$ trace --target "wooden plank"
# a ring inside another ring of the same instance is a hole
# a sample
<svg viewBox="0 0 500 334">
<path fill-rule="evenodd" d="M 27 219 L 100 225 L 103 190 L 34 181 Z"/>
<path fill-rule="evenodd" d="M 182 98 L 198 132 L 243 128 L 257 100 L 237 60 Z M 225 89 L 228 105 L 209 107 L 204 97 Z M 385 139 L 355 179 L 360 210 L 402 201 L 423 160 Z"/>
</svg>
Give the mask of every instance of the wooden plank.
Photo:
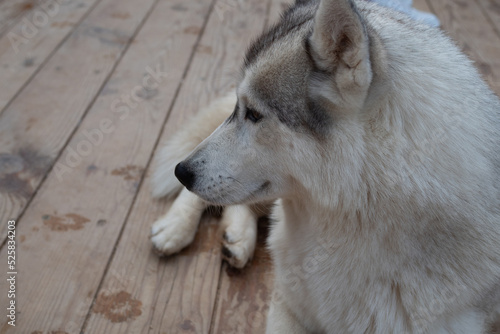
<svg viewBox="0 0 500 334">
<path fill-rule="evenodd" d="M 219 236 L 216 227 L 211 220 L 203 222 L 194 244 L 178 254 L 163 260 L 152 254 L 148 237 L 151 224 L 165 212 L 166 202 L 152 200 L 149 186 L 150 180 L 148 175 L 139 193 L 98 296 L 96 304 L 100 305 L 99 300 L 107 300 L 105 296 L 115 296 L 123 291 L 142 303 L 141 313 L 131 322 L 114 322 L 94 306 L 86 330 L 90 332 L 109 333 L 138 333 L 147 332 L 148 327 L 150 333 L 208 333 L 212 319 L 221 265 Z M 230 12 L 220 13 L 216 3 L 189 71 L 164 130 L 161 141 L 165 141 L 186 119 L 215 98 L 222 95 L 234 85 L 235 74 L 240 68 L 244 52 L 251 39 L 260 32 L 264 24 L 267 4 L 265 0 L 243 2 L 243 8 L 233 7 L 229 8 Z M 133 278 L 129 279 L 124 273 L 130 264 L 134 262 Z"/>
<path fill-rule="evenodd" d="M 224 262 L 219 292 L 219 297 L 213 329 L 210 333 L 219 334 L 228 334 L 237 333 L 241 334 L 260 333 L 265 333 L 267 316 L 271 299 L 273 288 L 273 280 L 274 276 L 272 263 L 270 255 L 266 247 L 266 242 L 269 226 L 268 222 L 264 219 L 260 219 L 259 226 L 258 241 L 254 257 L 250 263 L 242 270 L 233 269 Z"/>
<path fill-rule="evenodd" d="M 20 239 L 18 254 L 18 285 L 21 292 L 18 298 L 18 324 L 15 329 L 29 334 L 33 331 L 48 332 L 64 331 L 70 333 L 78 333 L 87 315 L 115 244 L 137 190 L 142 175 L 143 167 L 147 164 L 165 119 L 167 108 L 175 95 L 188 62 L 210 4 L 205 1 L 192 1 L 188 2 L 165 0 L 156 6 L 151 16 L 142 29 L 61 156 L 56 163 L 64 164 L 72 149 L 76 151 L 86 141 L 90 143 L 89 137 L 94 139 L 95 144 L 88 144 L 90 153 L 82 155 L 80 164 L 58 176 L 57 167 L 52 171 L 22 218 L 17 230 Z M 125 293 L 118 296 L 131 307 L 129 317 L 133 318 L 139 310 L 132 297 Z M 120 1 L 121 9 L 127 9 L 127 2 Z M 142 101 L 128 99 L 133 95 L 141 97 Z M 128 279 L 132 278 L 134 270 L 125 273 Z M 144 88 L 145 78 L 153 88 Z M 153 2 L 139 4 L 147 9 Z M 2 296 L 0 304 L 6 305 L 6 297 Z M 149 245 L 147 238 L 138 243 Z M 125 100 L 131 102 L 128 113 Z M 95 133 L 101 128 L 101 139 Z M 152 72 L 156 72 L 157 80 L 152 76 Z M 0 287 L 7 288 L 2 281 Z M 145 11 L 135 11 L 144 15 Z M 93 137 L 85 133 L 94 133 Z"/>
<path fill-rule="evenodd" d="M 427 12 L 432 12 L 427 3 L 426 0 L 414 0 L 413 3 L 413 7 L 419 10 Z"/>
<path fill-rule="evenodd" d="M 295 2 L 291 0 L 273 0 L 270 7 L 269 16 L 269 22 L 268 26 L 270 27 L 271 26 L 279 20 L 280 16 L 284 10 L 285 10 Z"/>
<path fill-rule="evenodd" d="M 33 12 L 37 8 L 41 1 L 31 0 L 7 0 L 0 2 L 0 36 L 7 32 L 14 24 L 28 14 Z"/>
<path fill-rule="evenodd" d="M 428 0 L 427 3 L 432 10 L 440 19 L 442 28 L 447 31 L 468 56 L 474 60 L 476 66 L 482 74 L 484 78 L 496 93 L 500 95 L 500 38 L 496 33 L 482 12 L 478 4 L 474 1 L 452 0 L 436 0 L 432 2 Z"/>
<path fill-rule="evenodd" d="M 2 79 L 0 93 L 0 113 L 39 69 L 67 36 L 73 31 L 75 27 L 99 0 L 61 1 L 49 0 L 44 3 L 52 5 L 39 8 L 9 29 L 7 33 L 0 38 L 0 75 Z"/>
<path fill-rule="evenodd" d="M 153 201 L 149 194 L 149 179 L 147 179 L 135 204 L 127 225 L 103 285 L 93 306 L 89 321 L 85 329 L 87 333 L 148 333 L 176 333 L 180 332 L 207 333 L 210 322 L 219 276 L 221 262 L 217 220 L 204 217 L 193 244 L 179 254 L 165 259 L 160 259 L 151 249 L 149 238 L 151 223 L 166 211 L 170 204 L 163 201 Z M 133 317 L 128 313 L 109 306 L 108 300 L 116 300 L 121 293 L 140 303 L 137 314 Z"/>
<path fill-rule="evenodd" d="M 110 0 L 103 0 L 94 9 L 18 96 L 0 116 L 0 216 L 1 222 L 17 218 L 33 195 L 47 172 L 50 168 L 104 83 L 116 65 L 154 0 L 150 0 L 146 2 Z M 0 240 L 4 240 L 6 233 L 6 224 L 0 224 Z M 121 17 L 116 16 L 117 11 L 128 14 Z"/>
<path fill-rule="evenodd" d="M 148 160 L 165 118 L 165 108 L 175 93 L 197 36 L 191 32 L 193 28 L 183 25 L 194 20 L 184 17 L 189 14 L 198 17 L 197 24 L 201 22 L 209 6 L 205 3 L 194 3 L 180 7 L 179 1 L 168 5 L 169 12 L 158 13 L 154 25 L 144 27 L 133 43 L 133 49 L 126 56 L 60 157 L 58 162 L 67 163 L 68 152 L 79 151 L 80 162 L 60 176 L 55 168 L 38 192 L 17 226 L 18 245 L 17 264 L 17 325 L 14 329 L 6 324 L 6 316 L 2 321 L 1 332 L 79 332 L 90 306 L 131 203 L 136 193 L 143 167 Z M 69 114 L 83 102 L 89 103 L 93 94 L 88 89 L 77 95 L 78 90 L 103 81 L 93 81 L 95 63 L 105 67 L 100 70 L 110 73 L 112 67 L 104 60 L 112 56 L 115 61 L 124 49 L 120 37 L 128 40 L 152 11 L 155 1 L 106 0 L 97 7 L 92 19 L 70 42 L 67 49 L 62 48 L 64 61 L 54 66 L 80 66 L 84 69 L 69 67 L 73 71 L 47 81 L 58 89 L 46 90 L 43 102 L 61 100 L 68 106 L 55 105 Z M 64 114 L 52 114 L 47 110 L 45 117 L 51 117 L 52 123 L 38 130 L 40 145 L 59 145 L 65 124 L 69 123 Z M 128 101 L 127 94 L 135 94 L 144 100 L 127 114 L 123 108 Z M 131 20 L 116 21 L 108 16 L 118 8 L 131 14 Z M 146 90 L 141 86 L 154 71 L 159 85 Z M 8 115 L 22 117 L 32 111 L 26 108 Z M 69 58 L 79 55 L 89 63 L 71 62 Z M 166 70 L 167 60 L 171 66 L 167 77 L 157 74 Z M 0 296 L 0 305 L 8 305 L 7 294 Z M 33 100 L 30 107 L 47 108 L 44 103 L 35 104 Z M 7 248 L 3 247 L 0 257 L 6 259 Z M 1 280 L 0 289 L 7 289 L 6 280 Z M 81 86 L 74 76 L 78 74 L 85 85 Z M 59 97 L 62 84 L 74 86 L 63 90 Z M 58 72 L 52 66 L 46 66 L 51 70 L 49 74 Z M 165 15 L 171 19 L 165 23 Z M 101 136 L 94 134 L 100 130 Z"/>
<path fill-rule="evenodd" d="M 482 10 L 484 15 L 488 18 L 489 23 L 493 25 L 495 30 L 498 36 L 499 35 L 500 37 L 500 1 L 496 0 L 476 0 L 479 4 Z"/>
</svg>

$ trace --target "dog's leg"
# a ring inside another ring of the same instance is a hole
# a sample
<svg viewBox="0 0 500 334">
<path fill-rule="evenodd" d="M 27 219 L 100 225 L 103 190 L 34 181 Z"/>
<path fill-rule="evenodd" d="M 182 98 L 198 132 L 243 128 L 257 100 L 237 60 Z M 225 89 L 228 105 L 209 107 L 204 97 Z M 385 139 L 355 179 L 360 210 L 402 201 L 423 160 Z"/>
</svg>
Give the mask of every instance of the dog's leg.
<svg viewBox="0 0 500 334">
<path fill-rule="evenodd" d="M 276 294 L 273 294 L 273 299 L 271 302 L 270 308 L 267 320 L 266 334 L 305 334 L 309 333 L 299 322 L 293 314 L 289 310 L 285 304 L 283 300 L 278 300 L 275 298 Z"/>
<path fill-rule="evenodd" d="M 151 234 L 151 240 L 156 251 L 162 255 L 169 255 L 177 252 L 187 246 L 193 241 L 202 214 L 207 204 L 199 197 L 184 188 L 176 199 L 167 213 L 153 224 Z"/>
<path fill-rule="evenodd" d="M 225 208 L 222 219 L 223 238 L 222 245 L 222 254 L 231 266 L 238 268 L 243 268 L 252 257 L 255 249 L 257 236 L 257 220 L 258 218 L 255 212 L 247 205 L 233 205 Z"/>
</svg>

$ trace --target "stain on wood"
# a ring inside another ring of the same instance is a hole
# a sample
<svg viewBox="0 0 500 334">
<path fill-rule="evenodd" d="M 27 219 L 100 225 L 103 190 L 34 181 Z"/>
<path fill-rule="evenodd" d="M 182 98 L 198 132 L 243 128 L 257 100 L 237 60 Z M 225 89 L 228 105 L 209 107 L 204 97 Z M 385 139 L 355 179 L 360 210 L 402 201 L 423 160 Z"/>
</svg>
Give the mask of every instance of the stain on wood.
<svg viewBox="0 0 500 334">
<path fill-rule="evenodd" d="M 223 1 L 143 0 L 81 0 L 61 5 L 57 15 L 16 53 L 3 32 L 10 31 L 21 33 L 23 17 L 30 18 L 39 5 L 36 1 L 10 0 L 0 2 L 0 74 L 3 84 L 0 97 L 0 218 L 14 217 L 23 212 L 16 232 L 21 250 L 20 270 L 27 274 L 19 277 L 27 295 L 19 294 L 22 320 L 14 330 L 4 320 L 0 333 L 61 334 L 74 333 L 65 324 L 72 323 L 79 331 L 86 318 L 85 333 L 192 333 L 264 333 L 273 280 L 272 263 L 265 246 L 268 224 L 260 221 L 257 248 L 253 259 L 244 270 L 236 270 L 221 262 L 221 250 L 217 220 L 205 214 L 193 244 L 176 255 L 160 259 L 152 253 L 148 237 L 151 223 L 167 209 L 169 202 L 152 200 L 147 178 L 138 189 L 124 193 L 122 179 L 138 186 L 160 133 L 163 141 L 208 102 L 234 87 L 234 73 L 238 70 L 249 39 L 258 35 L 264 24 L 272 24 L 289 2 L 284 0 L 254 0 L 251 7 L 229 6 Z M 445 29 L 474 60 L 478 68 L 492 86 L 500 81 L 500 5 L 498 1 L 432 0 L 416 0 L 414 5 L 423 10 L 435 9 Z M 139 107 L 75 168 L 70 179 L 59 182 L 49 170 L 66 143 L 80 138 L 82 129 L 96 128 L 103 117 L 111 117 L 111 102 L 142 82 L 146 65 L 154 68 L 159 58 L 170 74 L 158 87 L 136 91 Z M 491 334 L 500 333 L 500 320 L 491 327 Z M 172 110 L 162 131 L 167 109 L 172 105 Z M 95 216 L 77 214 L 90 210 Z M 129 40 L 137 32 L 136 45 Z M 51 260 L 40 263 L 40 255 Z M 138 31 L 138 23 L 144 20 L 144 26 Z M 61 286 L 73 293 L 61 293 Z M 0 290 L 5 290 L 5 282 L 0 282 Z M 95 96 L 103 85 L 101 95 Z"/>
<path fill-rule="evenodd" d="M 99 294 L 94 306 L 93 312 L 102 315 L 113 323 L 119 323 L 131 320 L 133 320 L 142 314 L 141 308 L 142 304 L 140 301 L 132 298 L 130 293 L 121 290 L 120 292 L 108 295 L 104 293 Z"/>
<path fill-rule="evenodd" d="M 34 1 L 27 1 L 29 2 L 25 2 L 20 5 L 20 10 L 24 11 L 28 11 L 32 9 L 35 6 Z"/>
<path fill-rule="evenodd" d="M 115 12 L 111 14 L 111 17 L 121 19 L 127 19 L 131 17 L 130 13 L 126 12 Z"/>
<path fill-rule="evenodd" d="M 198 52 L 207 54 L 211 55 L 213 51 L 212 52 L 212 48 L 211 46 L 203 45 L 199 45 L 197 49 Z"/>
<path fill-rule="evenodd" d="M 26 67 L 28 67 L 33 66 L 35 58 L 33 57 L 29 57 L 27 58 L 23 61 L 23 65 Z"/>
<path fill-rule="evenodd" d="M 33 192 L 33 189 L 29 181 L 20 177 L 18 173 L 11 173 L 0 176 L 0 192 L 5 193 L 16 198 L 24 198 L 26 199 L 30 197 Z"/>
<path fill-rule="evenodd" d="M 179 328 L 183 331 L 187 332 L 196 333 L 196 329 L 193 322 L 191 320 L 187 319 L 186 318 L 179 326 Z"/>
<path fill-rule="evenodd" d="M 494 12 L 499 15 L 500 15 L 500 3 L 496 1 L 489 1 L 488 4 L 488 9 Z"/>
<path fill-rule="evenodd" d="M 51 165 L 53 157 L 42 154 L 35 149 L 31 148 L 30 146 L 20 148 L 17 152 L 17 155 L 23 160 L 24 166 L 24 170 L 30 174 L 35 177 L 39 177 L 45 174 L 48 169 Z"/>
<path fill-rule="evenodd" d="M 51 27 L 62 28 L 69 27 L 67 26 L 71 26 L 75 23 L 72 22 L 66 21 L 56 21 L 51 23 Z"/>
<path fill-rule="evenodd" d="M 492 74 L 492 69 L 491 65 L 483 62 L 479 62 L 481 63 L 477 63 L 476 65 L 479 69 L 483 76 L 487 77 L 488 76 Z"/>
<path fill-rule="evenodd" d="M 144 171 L 144 168 L 139 166 L 133 165 L 127 165 L 127 166 L 120 168 L 114 169 L 111 173 L 111 175 L 124 177 L 122 178 L 125 180 L 131 180 L 136 181 L 140 180 L 141 177 Z"/>
<path fill-rule="evenodd" d="M 53 215 L 42 215 L 43 224 L 48 227 L 53 231 L 63 232 L 71 230 L 79 230 L 83 229 L 86 223 L 90 222 L 90 219 L 87 218 L 78 214 L 72 213 L 68 213 L 63 216 Z"/>
<path fill-rule="evenodd" d="M 29 147 L 18 149 L 14 154 L 6 153 L 0 153 L 0 192 L 16 198 L 29 198 L 33 192 L 33 188 L 31 182 L 30 182 L 32 178 L 40 177 L 42 175 L 49 169 L 51 160 L 50 157 L 42 155 Z"/>
<path fill-rule="evenodd" d="M 158 95 L 159 91 L 157 88 L 149 88 L 144 87 L 143 89 L 139 90 L 136 94 L 136 96 L 142 99 L 147 100 L 151 99 L 156 96 Z"/>
<path fill-rule="evenodd" d="M 89 164 L 91 165 L 88 165 L 86 172 L 87 176 L 91 174 L 96 172 L 98 169 L 98 167 L 93 164 Z"/>
<path fill-rule="evenodd" d="M 183 30 L 183 32 L 189 34 L 193 34 L 197 35 L 201 32 L 201 28 L 197 26 L 189 26 Z"/>
</svg>

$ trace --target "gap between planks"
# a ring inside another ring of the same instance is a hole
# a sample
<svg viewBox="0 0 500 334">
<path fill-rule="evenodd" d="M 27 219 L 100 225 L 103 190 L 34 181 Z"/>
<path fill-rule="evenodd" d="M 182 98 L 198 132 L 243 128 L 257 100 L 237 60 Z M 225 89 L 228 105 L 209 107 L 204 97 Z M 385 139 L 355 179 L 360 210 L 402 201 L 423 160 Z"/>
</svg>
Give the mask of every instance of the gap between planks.
<svg viewBox="0 0 500 334">
<path fill-rule="evenodd" d="M 129 45 L 131 41 L 139 31 L 141 26 L 146 20 L 149 14 L 153 11 L 154 5 L 156 2 L 151 1 L 147 7 L 144 7 L 144 9 L 145 10 L 137 12 L 142 16 L 137 17 L 141 20 L 138 20 L 139 25 L 136 25 L 131 36 L 128 41 L 128 45 Z M 20 232 L 24 229 L 25 231 L 31 223 L 33 222 L 27 221 L 26 220 L 25 224 L 20 224 L 18 227 L 18 232 Z M 118 60 L 125 56 L 126 54 L 125 49 L 127 48 L 123 48 L 119 55 Z M 43 247 L 41 252 L 39 249 L 38 254 L 39 256 L 42 255 L 47 252 L 47 248 Z M 118 65 L 119 61 L 118 63 L 115 59 L 113 70 L 111 70 L 111 73 L 114 72 L 114 68 Z M 24 246 L 21 240 L 21 244 L 19 246 L 20 249 Z M 49 316 L 48 318 L 47 316 L 47 321 L 52 321 Z M 62 286 L 60 287 L 64 286 L 64 281 L 60 282 Z M 19 253 L 21 256 L 24 251 L 23 251 Z M 29 208 L 33 208 L 32 204 Z M 102 89 L 98 90 L 102 92 Z M 39 272 L 38 274 L 43 274 Z M 39 242 L 43 242 L 43 240 Z M 35 314 L 31 314 L 32 316 Z M 86 312 L 88 309 L 87 307 Z M 41 323 L 40 326 L 42 326 Z M 26 225 L 28 226 L 23 226 Z M 25 261 L 28 262 L 30 261 Z"/>
<path fill-rule="evenodd" d="M 195 326 L 199 332 L 206 333 L 210 327 L 219 277 L 221 263 L 220 256 L 220 248 L 213 223 L 207 226 L 207 220 L 203 219 L 194 244 L 175 256 L 160 260 L 151 253 L 149 242 L 143 240 L 145 228 L 128 223 L 120 242 L 101 290 L 110 291 L 125 289 L 139 300 L 148 300 L 146 289 L 155 288 L 152 306 L 148 305 L 141 316 L 129 324 L 112 324 L 101 316 L 92 313 L 87 329 L 91 328 L 109 332 L 124 332 L 124 328 L 143 328 L 144 322 L 153 326 L 152 333 L 162 328 L 169 329 L 169 333 L 182 329 L 177 326 Z M 242 56 L 235 57 L 235 51 L 239 55 L 247 47 L 246 40 L 261 32 L 264 22 L 262 17 L 268 1 L 260 1 L 259 5 L 248 10 L 251 12 L 239 12 L 229 18 L 229 22 L 212 12 L 204 34 L 176 102 L 163 131 L 162 137 L 167 137 L 180 126 L 187 117 L 197 112 L 200 107 L 227 90 L 233 81 L 233 72 L 241 64 Z M 149 229 L 149 222 L 157 218 L 154 212 L 160 203 L 153 202 L 149 193 L 148 182 L 144 181 L 134 207 L 128 220 L 145 220 Z M 142 264 L 137 275 L 141 276 L 140 284 L 131 281 L 124 286 L 113 281 L 114 276 L 131 260 L 129 252 L 142 254 L 140 258 L 146 257 L 155 274 L 147 273 L 148 264 Z M 205 279 L 212 279 L 200 297 L 199 291 L 203 281 L 197 280 L 191 289 L 185 285 L 193 283 L 194 278 L 189 277 L 189 283 L 181 280 L 187 273 L 200 275 L 200 270 L 211 271 L 205 274 Z M 127 239 L 142 237 L 133 250 L 128 250 Z M 177 276 L 171 277 L 176 271 L 180 271 Z M 215 53 L 221 57 L 214 58 Z M 208 82 L 213 83 L 208 88 Z M 256 17 L 262 19 L 250 19 Z"/>
<path fill-rule="evenodd" d="M 34 100 L 39 103 L 48 97 L 55 92 L 50 91 L 45 92 L 48 81 L 47 77 L 51 77 L 49 65 L 40 70 L 23 92 L 18 97 L 13 104 L 0 115 L 0 128 L 8 126 L 18 126 L 14 130 L 6 128 L 4 132 L 0 131 L 0 146 L 4 145 L 4 153 L 15 155 L 14 150 L 19 150 L 25 146 L 30 147 L 36 143 L 37 155 L 45 154 L 42 167 L 36 168 L 43 169 L 43 173 L 36 174 L 29 171 L 29 162 L 24 163 L 23 176 L 21 180 L 27 183 L 31 192 L 25 197 L 14 193 L 0 192 L 0 199 L 4 199 L 5 211 L 0 211 L 0 220 L 13 219 L 20 220 L 28 207 L 27 203 L 31 204 L 41 186 L 59 158 L 74 134 L 76 129 L 81 123 L 90 108 L 122 58 L 132 41 L 131 36 L 135 36 L 136 31 L 129 28 L 123 30 L 130 35 L 125 43 L 101 46 L 99 51 L 92 57 L 111 56 L 112 60 L 106 60 L 94 65 L 100 67 L 105 66 L 102 70 L 106 75 L 97 74 L 97 78 L 84 77 L 90 84 L 90 90 L 96 90 L 86 98 L 83 90 L 72 91 L 70 86 L 67 93 L 76 96 L 81 93 L 80 102 L 82 106 L 74 106 L 74 101 L 67 96 L 57 97 L 59 104 L 51 103 L 50 109 L 61 108 L 68 108 L 69 112 L 64 111 L 64 117 L 71 122 L 68 130 L 59 128 L 54 131 L 50 132 L 50 136 L 58 135 L 62 137 L 61 144 L 55 144 L 51 142 L 54 138 L 47 139 L 47 134 L 40 138 L 40 134 L 33 133 L 34 129 L 24 131 L 23 140 L 15 142 L 16 131 L 22 131 L 29 123 L 29 119 L 25 122 L 21 119 L 35 116 L 34 108 L 29 108 L 30 101 Z M 77 45 L 81 48 L 82 44 L 96 48 L 94 37 L 88 36 L 88 45 L 82 37 L 86 35 L 85 28 L 80 25 L 68 38 L 58 52 L 54 52 L 54 56 L 47 60 L 46 64 L 49 64 L 57 70 L 57 66 L 53 63 L 57 60 L 63 62 L 69 62 L 69 65 L 75 65 L 68 55 L 75 52 Z M 107 9 L 112 1 L 108 0 L 103 1 L 98 0 L 94 11 L 89 11 L 82 22 L 91 27 L 96 18 L 100 18 L 99 27 L 102 28 L 102 15 L 97 10 L 99 5 Z M 0 238 L 4 245 L 6 238 L 6 225 L 0 225 Z M 112 22 L 108 28 L 113 29 L 119 28 L 122 23 Z M 45 117 L 52 112 L 62 112 L 58 110 L 48 110 L 43 108 L 39 109 L 45 112 Z M 77 121 L 76 117 L 71 124 L 72 113 L 79 114 Z M 23 142 L 31 133 L 33 138 Z M 69 82 L 74 85 L 76 83 L 70 81 L 75 78 L 69 78 Z M 53 156 L 46 152 L 57 152 Z M 58 119 L 52 116 L 51 121 Z M 16 117 L 21 120 L 16 123 Z M 133 29 L 137 29 L 137 22 Z M 43 76 L 46 80 L 39 79 Z M 71 42 L 73 46 L 67 46 Z M 15 107 L 18 111 L 12 111 Z M 103 16 L 109 20 L 110 17 Z M 69 130 L 67 134 L 62 133 Z M 49 145 L 53 144 L 54 148 Z"/>
<path fill-rule="evenodd" d="M 102 0 L 86 0 L 90 2 L 90 6 L 84 12 L 81 17 L 76 19 L 75 24 L 71 24 L 64 15 L 59 19 L 63 19 L 63 23 L 69 23 L 71 27 L 59 40 L 55 42 L 55 46 L 48 50 L 42 50 L 50 43 L 52 39 L 58 39 L 57 34 L 51 33 L 49 23 L 52 25 L 59 21 L 51 22 L 50 19 L 45 26 L 39 28 L 34 37 L 27 39 L 29 43 L 28 47 L 23 43 L 23 50 L 18 52 L 14 51 L 14 55 L 10 54 L 14 48 L 7 36 L 0 36 L 0 46 L 6 47 L 9 43 L 7 53 L 0 54 L 0 62 L 4 63 L 0 71 L 4 70 L 4 66 L 19 60 L 24 55 L 30 55 L 29 59 L 33 62 L 38 61 L 38 58 L 42 58 L 42 61 L 29 66 L 20 63 L 14 77 L 8 78 L 10 84 L 0 92 L 0 118 L 2 114 L 22 92 L 42 69 L 45 65 L 94 9 Z M 22 36 L 21 30 L 24 25 L 22 21 L 10 27 L 10 32 L 17 33 Z M 67 16 L 71 16 L 78 11 L 78 8 L 68 8 Z M 21 76 L 21 82 L 12 82 L 12 80 L 18 80 Z M 49 38 L 49 41 L 42 39 Z M 42 48 L 41 55 L 39 48 Z M 9 92 L 12 86 L 14 89 Z M 59 5 L 63 7 L 68 5 Z"/>
<path fill-rule="evenodd" d="M 213 10 L 213 7 L 216 0 L 211 0 L 211 3 L 205 18 L 201 29 L 194 44 L 185 69 L 174 94 L 173 98 L 167 111 L 167 114 L 163 123 L 161 129 L 145 167 L 145 171 L 149 169 L 155 152 L 157 148 L 166 125 L 183 83 L 188 72 L 197 48 L 205 30 L 209 18 Z M 124 222 L 119 232 L 118 238 L 115 243 L 111 254 L 109 258 L 101 279 L 97 288 L 81 329 L 81 333 L 84 333 L 97 297 L 101 289 L 115 255 L 117 249 L 126 226 L 129 220 L 132 211 L 136 202 L 137 197 L 143 185 L 144 180 L 146 177 L 146 172 L 143 172 L 138 186 L 138 190 L 135 194 L 132 200 L 128 211 L 125 217 Z"/>
</svg>

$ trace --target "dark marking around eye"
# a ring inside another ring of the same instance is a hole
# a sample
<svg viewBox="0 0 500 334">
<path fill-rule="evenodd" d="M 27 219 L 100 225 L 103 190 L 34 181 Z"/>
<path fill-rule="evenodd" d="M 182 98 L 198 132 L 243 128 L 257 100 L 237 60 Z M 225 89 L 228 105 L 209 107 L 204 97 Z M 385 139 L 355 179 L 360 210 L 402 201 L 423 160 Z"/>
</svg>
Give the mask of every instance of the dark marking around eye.
<svg viewBox="0 0 500 334">
<path fill-rule="evenodd" d="M 247 119 L 254 123 L 256 123 L 263 118 L 262 114 L 251 108 L 247 108 L 245 115 L 245 119 Z"/>
<path fill-rule="evenodd" d="M 233 121 L 235 119 L 239 109 L 238 103 L 236 103 L 236 105 L 232 114 L 227 118 L 226 122 L 229 123 Z"/>
</svg>

